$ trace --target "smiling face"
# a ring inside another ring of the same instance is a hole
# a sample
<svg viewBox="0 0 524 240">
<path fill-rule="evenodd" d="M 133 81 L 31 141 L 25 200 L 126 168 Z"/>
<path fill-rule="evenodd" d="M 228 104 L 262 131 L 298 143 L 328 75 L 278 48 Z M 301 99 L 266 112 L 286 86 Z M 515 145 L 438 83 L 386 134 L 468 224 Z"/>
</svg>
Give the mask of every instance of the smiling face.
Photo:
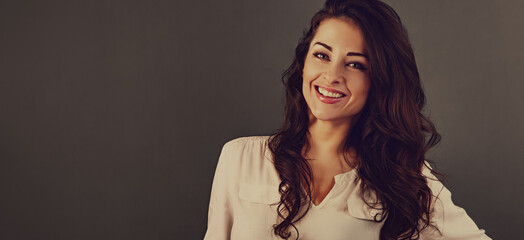
<svg viewBox="0 0 524 240">
<path fill-rule="evenodd" d="M 363 34 L 358 25 L 348 18 L 330 18 L 322 21 L 318 27 L 316 33 L 311 42 L 306 57 L 303 70 L 303 84 L 302 91 L 309 110 L 310 123 L 314 119 L 326 121 L 349 121 L 362 110 L 365 105 L 370 85 L 368 69 L 369 65 L 365 50 L 365 43 Z"/>
</svg>

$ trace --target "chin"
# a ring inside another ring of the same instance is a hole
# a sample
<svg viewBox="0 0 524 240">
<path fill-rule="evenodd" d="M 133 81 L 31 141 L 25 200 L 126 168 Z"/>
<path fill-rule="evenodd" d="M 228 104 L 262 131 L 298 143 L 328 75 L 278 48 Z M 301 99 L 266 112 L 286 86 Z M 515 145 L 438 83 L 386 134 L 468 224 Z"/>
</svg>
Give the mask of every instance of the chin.
<svg viewBox="0 0 524 240">
<path fill-rule="evenodd" d="M 350 117 L 345 116 L 341 116 L 336 114 L 323 113 L 319 113 L 317 114 L 313 114 L 313 118 L 317 120 L 328 121 L 338 121 L 346 119 L 349 120 Z"/>
</svg>

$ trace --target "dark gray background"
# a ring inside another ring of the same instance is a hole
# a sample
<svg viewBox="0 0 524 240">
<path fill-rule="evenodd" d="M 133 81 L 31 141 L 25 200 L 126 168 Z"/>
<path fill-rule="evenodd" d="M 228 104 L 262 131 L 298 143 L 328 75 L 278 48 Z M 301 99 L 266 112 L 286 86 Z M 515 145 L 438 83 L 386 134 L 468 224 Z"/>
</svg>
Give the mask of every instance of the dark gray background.
<svg viewBox="0 0 524 240">
<path fill-rule="evenodd" d="M 0 239 L 202 239 L 206 228 L 208 200 L 215 166 L 221 147 L 226 141 L 240 136 L 265 135 L 278 129 L 282 120 L 284 96 L 279 76 L 291 61 L 295 45 L 313 13 L 323 5 L 322 1 L 287 0 L 255 1 L 1 1 L 0 10 Z M 522 1 L 451 1 L 410 0 L 406 1 L 389 1 L 403 19 L 409 31 L 428 100 L 427 112 L 434 121 L 443 137 L 442 143 L 429 156 L 438 163 L 435 168 L 446 175 L 445 184 L 452 191 L 454 203 L 463 207 L 479 226 L 495 239 L 518 239 L 523 217 L 524 127 L 523 67 L 524 61 L 524 18 Z"/>
</svg>

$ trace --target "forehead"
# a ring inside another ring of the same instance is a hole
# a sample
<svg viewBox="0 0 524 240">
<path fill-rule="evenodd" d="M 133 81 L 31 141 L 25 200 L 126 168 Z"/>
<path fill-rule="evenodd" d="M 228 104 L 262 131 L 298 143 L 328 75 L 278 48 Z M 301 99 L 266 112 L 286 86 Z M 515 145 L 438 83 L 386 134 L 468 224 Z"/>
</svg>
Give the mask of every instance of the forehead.
<svg viewBox="0 0 524 240">
<path fill-rule="evenodd" d="M 321 42 L 326 44 L 332 47 L 334 51 L 340 50 L 345 51 L 365 52 L 365 42 L 363 34 L 359 26 L 352 20 L 346 17 L 341 18 L 329 18 L 324 20 L 320 23 L 314 36 L 311 42 L 312 45 L 316 42 Z"/>
</svg>

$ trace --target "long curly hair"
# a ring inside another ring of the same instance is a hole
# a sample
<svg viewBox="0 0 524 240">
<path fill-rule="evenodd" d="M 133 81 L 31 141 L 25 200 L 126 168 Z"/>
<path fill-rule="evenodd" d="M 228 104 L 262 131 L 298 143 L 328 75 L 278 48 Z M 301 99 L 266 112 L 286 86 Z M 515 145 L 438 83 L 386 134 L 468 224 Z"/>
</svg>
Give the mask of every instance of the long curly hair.
<svg viewBox="0 0 524 240">
<path fill-rule="evenodd" d="M 284 239 L 290 238 L 290 227 L 296 228 L 294 224 L 305 216 L 311 206 L 311 190 L 312 172 L 309 164 L 302 154 L 303 148 L 309 146 L 307 141 L 308 127 L 308 107 L 302 93 L 302 75 L 306 56 L 312 39 L 320 23 L 327 18 L 349 17 L 360 27 L 363 33 L 369 60 L 370 87 L 366 104 L 360 113 L 359 118 L 346 137 L 344 144 L 344 152 L 348 153 L 351 147 L 355 149 L 358 163 L 355 169 L 360 180 L 361 196 L 374 194 L 383 212 L 381 219 L 374 218 L 376 222 L 384 222 L 380 232 L 380 239 L 414 239 L 418 237 L 421 230 L 431 225 L 430 218 L 432 193 L 422 172 L 422 167 L 426 164 L 425 153 L 441 141 L 433 123 L 422 112 L 425 102 L 425 96 L 421 84 L 412 48 L 406 31 L 397 13 L 388 5 L 378 0 L 327 0 L 324 7 L 313 16 L 309 30 L 305 31 L 295 50 L 295 56 L 292 64 L 283 74 L 282 78 L 286 91 L 285 119 L 282 127 L 268 139 L 268 144 L 274 158 L 274 164 L 281 180 L 279 187 L 281 197 L 277 212 L 280 219 L 273 227 L 274 233 Z M 366 203 L 371 207 L 376 207 L 375 203 Z M 344 156 L 345 161 L 349 164 L 348 159 Z"/>
</svg>

